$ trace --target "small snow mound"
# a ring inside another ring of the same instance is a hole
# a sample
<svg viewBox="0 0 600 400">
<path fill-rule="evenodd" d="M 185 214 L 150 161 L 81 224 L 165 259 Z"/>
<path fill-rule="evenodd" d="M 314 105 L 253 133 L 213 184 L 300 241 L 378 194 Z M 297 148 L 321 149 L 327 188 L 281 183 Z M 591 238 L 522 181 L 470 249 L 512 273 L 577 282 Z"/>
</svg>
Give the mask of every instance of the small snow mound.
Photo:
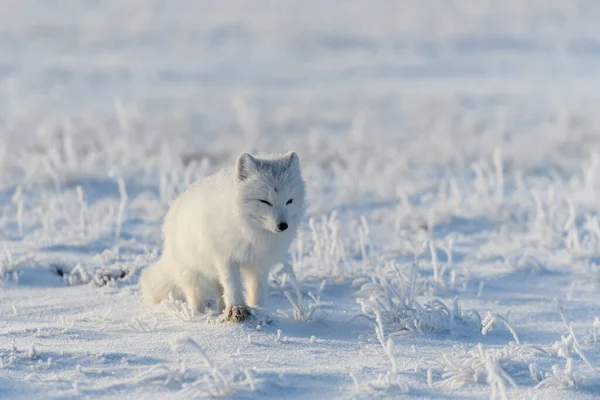
<svg viewBox="0 0 600 400">
<path fill-rule="evenodd" d="M 251 307 L 249 316 L 241 323 L 246 325 L 250 325 L 255 326 L 257 330 L 261 330 L 263 326 L 267 325 L 271 325 L 277 322 L 272 315 L 262 308 L 256 307 Z M 229 322 L 226 318 L 225 314 L 220 314 L 217 319 L 217 321 L 222 323 Z"/>
</svg>

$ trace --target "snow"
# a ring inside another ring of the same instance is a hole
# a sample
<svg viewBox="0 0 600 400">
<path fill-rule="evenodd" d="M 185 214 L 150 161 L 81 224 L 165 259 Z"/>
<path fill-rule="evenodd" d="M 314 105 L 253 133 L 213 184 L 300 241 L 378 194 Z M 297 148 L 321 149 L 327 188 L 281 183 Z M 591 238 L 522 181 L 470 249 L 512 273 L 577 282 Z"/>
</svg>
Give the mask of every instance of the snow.
<svg viewBox="0 0 600 400">
<path fill-rule="evenodd" d="M 0 22 L 0 398 L 186 398 L 201 397 L 274 398 L 488 398 L 591 399 L 600 397 L 600 220 L 599 28 L 600 8 L 591 1 L 330 1 L 255 1 L 207 2 L 24 0 L 2 8 Z M 195 314 L 175 298 L 153 308 L 143 304 L 138 284 L 140 271 L 156 259 L 160 250 L 160 223 L 169 203 L 194 180 L 231 164 L 242 151 L 289 151 L 298 151 L 310 196 L 309 213 L 291 250 L 292 265 L 277 266 L 271 275 L 269 305 L 242 324 L 222 323 L 215 314 Z"/>
</svg>

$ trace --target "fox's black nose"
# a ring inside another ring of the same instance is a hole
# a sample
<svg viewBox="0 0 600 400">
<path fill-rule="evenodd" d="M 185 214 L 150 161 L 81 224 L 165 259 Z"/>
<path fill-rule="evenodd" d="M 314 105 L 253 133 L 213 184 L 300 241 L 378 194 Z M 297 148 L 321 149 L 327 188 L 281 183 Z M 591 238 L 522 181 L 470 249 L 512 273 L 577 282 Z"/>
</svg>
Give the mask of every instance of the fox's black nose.
<svg viewBox="0 0 600 400">
<path fill-rule="evenodd" d="M 278 224 L 278 230 L 280 231 L 284 231 L 288 228 L 288 224 L 284 222 L 282 222 Z"/>
</svg>

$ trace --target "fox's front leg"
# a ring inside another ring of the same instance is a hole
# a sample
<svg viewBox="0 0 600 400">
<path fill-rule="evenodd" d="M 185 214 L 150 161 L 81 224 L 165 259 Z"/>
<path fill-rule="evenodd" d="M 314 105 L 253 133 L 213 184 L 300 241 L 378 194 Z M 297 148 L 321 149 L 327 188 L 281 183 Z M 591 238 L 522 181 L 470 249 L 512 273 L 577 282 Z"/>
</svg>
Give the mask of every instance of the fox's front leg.
<svg viewBox="0 0 600 400">
<path fill-rule="evenodd" d="M 225 315 L 227 319 L 234 322 L 238 322 L 243 320 L 249 315 L 249 311 L 244 301 L 242 284 L 240 266 L 230 261 L 221 261 L 216 263 L 219 273 L 220 282 L 223 288 L 223 300 L 225 304 Z"/>
<path fill-rule="evenodd" d="M 246 292 L 246 301 L 249 306 L 254 306 L 265 307 L 268 295 L 268 271 L 264 271 L 260 269 L 248 268 L 243 270 Z"/>
</svg>

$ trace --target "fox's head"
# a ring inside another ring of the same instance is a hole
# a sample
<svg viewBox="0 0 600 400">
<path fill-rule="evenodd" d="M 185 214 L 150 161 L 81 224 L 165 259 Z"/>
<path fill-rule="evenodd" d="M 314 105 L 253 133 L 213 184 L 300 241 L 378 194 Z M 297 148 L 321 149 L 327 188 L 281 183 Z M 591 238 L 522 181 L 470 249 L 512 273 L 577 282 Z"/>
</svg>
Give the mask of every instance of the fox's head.
<svg viewBox="0 0 600 400">
<path fill-rule="evenodd" d="M 296 230 L 303 216 L 305 201 L 305 184 L 301 175 L 299 159 L 295 151 L 283 155 L 254 157 L 246 153 L 241 155 L 236 164 L 235 173 L 241 212 L 246 220 L 253 226 L 261 228 L 274 233 L 280 233 L 286 231 L 292 232 Z"/>
</svg>

